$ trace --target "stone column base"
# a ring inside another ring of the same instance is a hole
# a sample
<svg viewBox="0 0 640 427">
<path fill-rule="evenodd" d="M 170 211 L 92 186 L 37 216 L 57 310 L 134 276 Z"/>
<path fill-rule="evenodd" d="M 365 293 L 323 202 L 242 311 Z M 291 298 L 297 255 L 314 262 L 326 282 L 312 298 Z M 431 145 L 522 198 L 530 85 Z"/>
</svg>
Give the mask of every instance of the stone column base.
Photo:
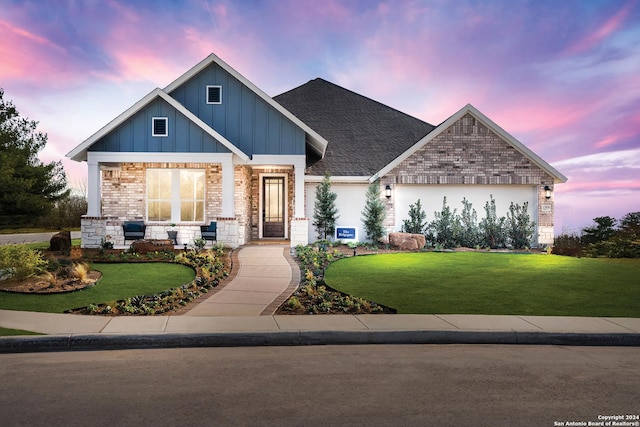
<svg viewBox="0 0 640 427">
<path fill-rule="evenodd" d="M 539 237 L 538 241 L 540 246 L 543 247 L 549 245 L 553 245 L 554 241 L 554 226 L 539 226 L 538 229 Z"/>
<path fill-rule="evenodd" d="M 246 243 L 243 237 L 240 236 L 239 223 L 238 218 L 225 218 L 216 218 L 217 226 L 217 242 L 232 248 L 236 248 Z"/>
</svg>

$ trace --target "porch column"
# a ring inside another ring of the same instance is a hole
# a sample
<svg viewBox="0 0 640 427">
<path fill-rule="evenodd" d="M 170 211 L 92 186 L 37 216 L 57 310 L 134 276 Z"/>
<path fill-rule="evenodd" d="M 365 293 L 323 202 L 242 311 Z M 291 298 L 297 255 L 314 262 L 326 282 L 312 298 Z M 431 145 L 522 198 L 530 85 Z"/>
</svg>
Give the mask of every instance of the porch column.
<svg viewBox="0 0 640 427">
<path fill-rule="evenodd" d="M 234 190 L 235 186 L 234 173 L 234 167 L 232 155 L 230 155 L 222 160 L 222 204 L 221 217 L 234 218 L 235 216 L 234 201 Z"/>
<path fill-rule="evenodd" d="M 87 216 L 92 217 L 101 217 L 101 209 L 100 202 L 101 198 L 100 169 L 99 163 L 94 159 L 92 157 L 89 151 L 87 160 L 88 168 L 87 191 L 88 205 L 87 212 Z"/>
<path fill-rule="evenodd" d="M 305 186 L 304 179 L 305 161 L 304 156 L 302 159 L 294 163 L 294 171 L 295 187 L 294 196 L 295 200 L 294 209 L 294 218 L 305 218 L 306 215 L 305 210 Z"/>
</svg>

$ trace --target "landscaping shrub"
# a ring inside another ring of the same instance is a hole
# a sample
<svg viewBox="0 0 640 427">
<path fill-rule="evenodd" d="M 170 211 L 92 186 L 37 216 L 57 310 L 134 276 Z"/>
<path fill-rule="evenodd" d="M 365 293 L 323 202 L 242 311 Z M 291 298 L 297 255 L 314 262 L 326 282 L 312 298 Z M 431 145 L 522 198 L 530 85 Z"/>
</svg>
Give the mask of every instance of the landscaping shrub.
<svg viewBox="0 0 640 427">
<path fill-rule="evenodd" d="M 581 256 L 582 252 L 582 248 L 581 237 L 576 234 L 572 234 L 564 233 L 555 237 L 555 241 L 553 246 L 552 253 L 557 255 L 574 256 Z"/>
<path fill-rule="evenodd" d="M 528 202 L 524 202 L 524 205 L 515 204 L 511 202 L 506 220 L 506 231 L 509 243 L 514 248 L 518 249 L 527 248 L 531 246 L 533 236 L 535 229 L 535 222 L 531 221 L 528 211 Z"/>
<path fill-rule="evenodd" d="M 483 246 L 488 247 L 492 249 L 506 247 L 505 221 L 506 221 L 505 217 L 498 217 L 496 211 L 495 199 L 490 194 L 490 201 L 486 202 L 485 207 L 485 217 L 480 222 L 480 232 Z"/>
<path fill-rule="evenodd" d="M 409 216 L 409 220 L 403 220 L 401 231 L 407 233 L 420 234 L 424 234 L 427 226 L 426 218 L 426 214 L 421 205 L 421 201 L 422 200 L 418 199 L 415 204 L 411 204 L 408 214 Z"/>
<path fill-rule="evenodd" d="M 281 307 L 282 313 L 303 313 L 308 314 L 331 313 L 379 313 L 384 312 L 384 308 L 372 302 L 340 293 L 329 288 L 324 283 L 324 270 L 332 262 L 344 256 L 337 250 L 328 251 L 321 249 L 328 247 L 322 242 L 317 242 L 312 246 L 296 246 L 296 255 L 304 277 L 300 287 L 294 293 Z"/>
<path fill-rule="evenodd" d="M 458 242 L 455 239 L 455 230 L 458 228 L 457 223 L 456 210 L 451 211 L 447 204 L 446 197 L 444 197 L 442 210 L 439 212 L 434 212 L 435 220 L 429 224 L 430 236 L 436 244 L 441 245 L 445 248 L 452 248 L 456 246 Z"/>
<path fill-rule="evenodd" d="M 41 252 L 37 250 L 29 248 L 23 245 L 2 245 L 0 248 L 0 276 L 7 276 L 21 279 L 39 274 L 46 270 L 48 263 L 43 257 Z"/>
<path fill-rule="evenodd" d="M 456 224 L 455 237 L 459 246 L 473 248 L 481 244 L 480 233 L 477 218 L 477 214 L 476 210 L 472 208 L 472 203 L 464 198 L 462 199 L 463 208 Z"/>
</svg>

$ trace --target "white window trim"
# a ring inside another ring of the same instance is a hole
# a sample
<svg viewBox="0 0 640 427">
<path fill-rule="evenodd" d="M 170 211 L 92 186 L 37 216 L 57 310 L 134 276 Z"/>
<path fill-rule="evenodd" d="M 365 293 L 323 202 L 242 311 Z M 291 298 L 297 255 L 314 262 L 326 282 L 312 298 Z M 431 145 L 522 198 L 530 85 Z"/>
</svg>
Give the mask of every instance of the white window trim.
<svg viewBox="0 0 640 427">
<path fill-rule="evenodd" d="M 206 100 L 206 104 L 213 105 L 218 105 L 222 104 L 223 95 L 222 86 L 223 85 L 207 85 L 205 94 Z M 212 88 L 219 88 L 220 98 L 219 102 L 210 102 L 209 99 L 209 89 Z"/>
<path fill-rule="evenodd" d="M 155 137 L 168 137 L 169 133 L 168 124 L 168 117 L 152 117 L 152 126 L 151 124 L 152 130 L 152 136 Z M 155 131 L 155 121 L 158 120 L 164 120 L 165 122 L 165 134 L 156 134 Z"/>
<path fill-rule="evenodd" d="M 207 198 L 206 177 L 206 169 L 174 169 L 152 168 L 147 168 L 145 174 L 146 179 L 148 182 L 148 172 L 151 170 L 167 170 L 171 171 L 171 197 L 170 201 L 171 205 L 171 219 L 166 221 L 150 220 L 149 217 L 149 191 L 146 181 L 145 184 L 145 212 L 146 222 L 161 224 L 181 223 L 182 224 L 200 224 L 204 221 L 182 221 L 180 217 L 181 213 L 180 184 L 180 172 L 186 170 L 203 172 L 205 175 L 204 201 L 205 207 L 204 218 L 206 221 L 206 202 Z"/>
</svg>

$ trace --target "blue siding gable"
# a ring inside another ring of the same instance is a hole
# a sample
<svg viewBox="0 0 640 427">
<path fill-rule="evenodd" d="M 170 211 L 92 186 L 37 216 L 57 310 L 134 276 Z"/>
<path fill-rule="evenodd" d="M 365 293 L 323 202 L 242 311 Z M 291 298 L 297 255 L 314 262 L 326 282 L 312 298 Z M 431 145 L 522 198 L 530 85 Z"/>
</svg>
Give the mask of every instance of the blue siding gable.
<svg viewBox="0 0 640 427">
<path fill-rule="evenodd" d="M 250 156 L 257 154 L 282 155 L 305 155 L 305 132 L 299 127 L 237 79 L 214 62 L 207 67 L 169 94 L 194 114 L 246 154 Z M 222 89 L 222 104 L 206 104 L 206 89 L 207 85 L 220 85 Z"/>
<path fill-rule="evenodd" d="M 163 99 L 159 98 L 150 103 L 112 131 L 91 146 L 88 151 L 117 152 L 159 152 L 228 153 L 230 150 L 186 117 Z M 152 137 L 152 117 L 168 117 L 168 137 Z"/>
</svg>

